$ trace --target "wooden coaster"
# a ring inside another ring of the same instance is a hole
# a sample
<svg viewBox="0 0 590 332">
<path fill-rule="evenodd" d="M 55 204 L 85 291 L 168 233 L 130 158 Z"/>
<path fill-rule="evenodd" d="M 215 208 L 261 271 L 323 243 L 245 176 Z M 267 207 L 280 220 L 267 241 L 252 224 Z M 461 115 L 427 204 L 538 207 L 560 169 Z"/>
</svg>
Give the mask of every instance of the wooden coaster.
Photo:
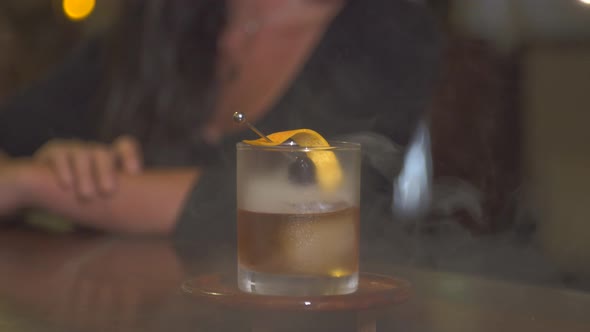
<svg viewBox="0 0 590 332">
<path fill-rule="evenodd" d="M 366 273 L 361 273 L 359 277 L 359 287 L 355 293 L 345 295 L 325 296 L 269 296 L 252 294 L 240 291 L 237 286 L 237 281 L 235 277 L 218 274 L 205 275 L 186 281 L 182 286 L 183 291 L 189 296 L 202 300 L 206 300 L 212 303 L 236 309 L 260 311 L 295 311 L 304 312 L 363 311 L 383 308 L 404 302 L 410 297 L 411 289 L 410 283 L 404 280 L 382 275 Z"/>
</svg>

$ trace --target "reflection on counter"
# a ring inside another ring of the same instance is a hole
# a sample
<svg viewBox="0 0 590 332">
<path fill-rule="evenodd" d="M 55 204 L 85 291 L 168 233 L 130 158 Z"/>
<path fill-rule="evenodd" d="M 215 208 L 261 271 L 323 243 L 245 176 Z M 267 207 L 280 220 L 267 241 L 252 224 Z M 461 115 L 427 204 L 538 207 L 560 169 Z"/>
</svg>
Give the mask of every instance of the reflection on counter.
<svg viewBox="0 0 590 332">
<path fill-rule="evenodd" d="M 15 315 L 8 316 L 17 322 L 1 320 L 0 325 L 21 323 L 19 317 L 23 317 L 25 326 L 35 321 L 46 321 L 57 327 L 73 330 L 80 329 L 98 331 L 124 331 L 139 329 L 150 324 L 145 318 L 149 312 L 158 313 L 166 305 L 167 299 L 177 291 L 184 276 L 183 267 L 170 242 L 146 239 L 134 241 L 130 239 L 75 234 L 50 236 L 46 234 L 15 231 L 3 231 L 0 235 L 0 290 L 1 305 Z M 29 317 L 34 312 L 34 320 Z"/>
</svg>

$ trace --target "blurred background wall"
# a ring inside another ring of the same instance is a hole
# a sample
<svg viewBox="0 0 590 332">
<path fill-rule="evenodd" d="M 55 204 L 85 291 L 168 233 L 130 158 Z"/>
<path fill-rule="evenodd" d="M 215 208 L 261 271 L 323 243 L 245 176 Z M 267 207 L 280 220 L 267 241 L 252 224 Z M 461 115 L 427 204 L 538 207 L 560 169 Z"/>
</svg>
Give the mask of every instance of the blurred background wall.
<svg viewBox="0 0 590 332">
<path fill-rule="evenodd" d="M 504 140 L 502 150 L 507 153 L 516 144 L 522 144 L 522 152 L 518 154 L 521 166 L 523 187 L 527 194 L 527 203 L 538 224 L 538 231 L 535 238 L 541 249 L 565 271 L 577 275 L 590 275 L 590 96 L 590 0 L 456 0 L 451 3 L 449 18 L 454 30 L 470 39 L 481 39 L 492 45 L 504 59 L 515 59 L 519 85 L 513 86 L 516 105 L 513 120 L 521 122 L 519 132 L 520 139 L 516 140 L 507 132 L 495 132 L 500 135 L 509 134 L 511 140 Z M 503 140 L 499 138 L 494 142 L 498 143 Z M 481 112 L 482 107 L 473 112 Z"/>
<path fill-rule="evenodd" d="M 1 0 L 0 5 L 0 103 L 5 98 L 25 87 L 44 75 L 53 66 L 62 61 L 71 49 L 81 41 L 106 28 L 118 17 L 121 1 L 117 0 Z"/>
</svg>

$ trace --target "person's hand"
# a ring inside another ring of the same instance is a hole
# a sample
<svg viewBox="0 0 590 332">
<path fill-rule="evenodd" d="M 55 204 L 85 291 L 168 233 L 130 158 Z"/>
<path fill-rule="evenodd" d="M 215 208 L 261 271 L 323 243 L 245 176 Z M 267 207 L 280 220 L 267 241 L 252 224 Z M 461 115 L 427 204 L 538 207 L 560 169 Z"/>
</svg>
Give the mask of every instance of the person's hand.
<svg viewBox="0 0 590 332">
<path fill-rule="evenodd" d="M 98 194 L 110 194 L 116 189 L 116 173 L 120 171 L 135 175 L 142 170 L 142 160 L 139 142 L 130 136 L 121 136 L 111 145 L 106 145 L 93 142 L 85 142 L 77 140 L 54 140 L 47 143 L 36 152 L 34 156 L 35 160 L 49 165 L 55 174 L 60 185 L 65 188 L 74 190 L 82 198 L 88 199 Z"/>
<path fill-rule="evenodd" d="M 27 180 L 33 177 L 31 173 L 35 171 L 35 168 L 31 162 L 10 158 L 4 155 L 0 155 L 0 217 L 4 217 L 9 216 L 16 212 L 20 209 L 26 207 L 27 193 Z"/>
</svg>

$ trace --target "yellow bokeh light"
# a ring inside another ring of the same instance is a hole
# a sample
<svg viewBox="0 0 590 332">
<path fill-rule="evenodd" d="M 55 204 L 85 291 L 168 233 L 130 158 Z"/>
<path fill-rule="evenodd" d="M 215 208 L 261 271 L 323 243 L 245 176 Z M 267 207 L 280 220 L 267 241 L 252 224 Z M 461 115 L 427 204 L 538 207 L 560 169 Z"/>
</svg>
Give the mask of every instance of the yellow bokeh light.
<svg viewBox="0 0 590 332">
<path fill-rule="evenodd" d="M 578 0 L 584 4 L 589 5 L 590 5 L 590 0 Z"/>
<path fill-rule="evenodd" d="M 95 0 L 62 0 L 62 7 L 65 14 L 69 19 L 76 21 L 83 20 L 91 14 L 95 7 Z"/>
</svg>

